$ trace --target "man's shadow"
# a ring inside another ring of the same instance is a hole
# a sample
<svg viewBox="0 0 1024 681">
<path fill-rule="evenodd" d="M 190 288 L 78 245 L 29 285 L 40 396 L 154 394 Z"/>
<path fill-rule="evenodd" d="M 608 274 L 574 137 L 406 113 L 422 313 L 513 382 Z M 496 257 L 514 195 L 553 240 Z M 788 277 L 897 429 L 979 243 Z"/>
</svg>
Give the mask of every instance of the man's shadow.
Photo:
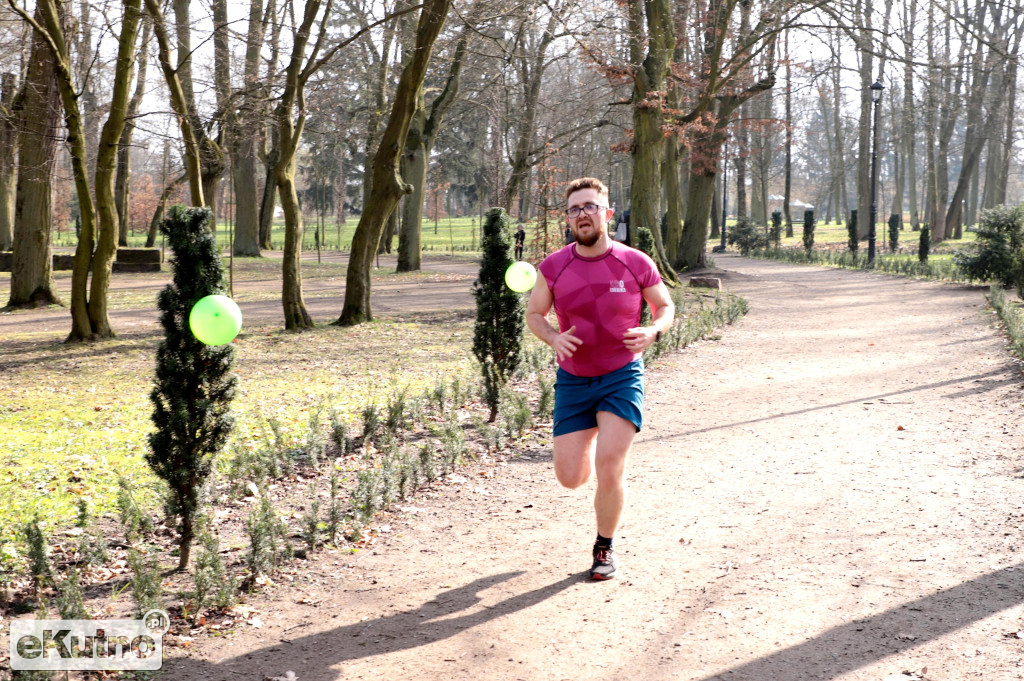
<svg viewBox="0 0 1024 681">
<path fill-rule="evenodd" d="M 296 638 L 281 638 L 279 643 L 246 651 L 234 657 L 216 663 L 192 658 L 166 662 L 159 678 L 210 681 L 282 675 L 291 670 L 302 681 L 338 678 L 338 671 L 330 668 L 347 661 L 414 648 L 452 637 L 462 631 L 536 605 L 578 583 L 585 581 L 585 573 L 572 575 L 553 583 L 512 597 L 481 610 L 452 617 L 481 603 L 479 592 L 520 576 L 524 572 L 507 572 L 478 579 L 464 586 L 445 591 L 416 608 Z M 331 612 L 321 609 L 326 618 Z"/>
</svg>

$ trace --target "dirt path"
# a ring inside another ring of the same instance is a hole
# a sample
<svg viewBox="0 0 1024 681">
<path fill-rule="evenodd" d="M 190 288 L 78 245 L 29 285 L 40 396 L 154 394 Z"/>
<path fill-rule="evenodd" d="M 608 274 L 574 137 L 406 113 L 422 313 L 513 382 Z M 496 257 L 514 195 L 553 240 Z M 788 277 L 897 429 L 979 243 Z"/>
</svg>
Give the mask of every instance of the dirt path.
<svg viewBox="0 0 1024 681">
<path fill-rule="evenodd" d="M 754 681 L 829 679 L 1023 679 L 1024 566 L 1015 552 L 1021 540 L 1021 374 L 984 309 L 983 291 L 858 273 L 752 261 L 724 254 L 717 263 L 728 271 L 728 287 L 749 299 L 752 311 L 717 342 L 705 342 L 661 362 L 648 375 L 649 414 L 632 462 L 631 501 L 619 545 L 624 565 L 622 578 L 603 584 L 583 581 L 592 534 L 591 485 L 572 493 L 556 486 L 548 454 L 519 457 L 487 479 L 474 470 L 407 509 L 376 548 L 353 556 L 324 553 L 310 573 L 272 592 L 274 600 L 260 603 L 263 625 L 222 640 L 205 638 L 168 665 L 164 679 L 260 679 L 294 672 L 300 681 L 327 679 L 740 679 Z"/>
</svg>

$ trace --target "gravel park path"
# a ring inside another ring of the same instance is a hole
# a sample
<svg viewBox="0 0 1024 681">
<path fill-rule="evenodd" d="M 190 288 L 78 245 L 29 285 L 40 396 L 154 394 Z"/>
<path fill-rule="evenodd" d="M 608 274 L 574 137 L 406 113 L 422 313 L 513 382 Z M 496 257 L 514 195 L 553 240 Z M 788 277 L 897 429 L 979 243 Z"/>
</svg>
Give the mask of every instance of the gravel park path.
<svg viewBox="0 0 1024 681">
<path fill-rule="evenodd" d="M 631 498 L 620 539 L 621 578 L 599 584 L 584 580 L 593 533 L 591 484 L 571 493 L 556 485 L 547 449 L 522 453 L 489 478 L 470 470 L 404 510 L 375 547 L 355 555 L 325 554 L 303 579 L 281 585 L 261 605 L 261 627 L 175 650 L 160 679 L 440 679 L 507 680 L 590 679 L 801 681 L 816 679 L 994 681 L 1024 678 L 1024 563 L 1017 551 L 1022 541 L 1021 370 L 986 308 L 983 289 L 746 259 L 726 254 L 715 257 L 726 287 L 748 299 L 752 311 L 715 341 L 703 342 L 659 362 L 648 372 L 648 416 L 631 461 Z"/>
</svg>

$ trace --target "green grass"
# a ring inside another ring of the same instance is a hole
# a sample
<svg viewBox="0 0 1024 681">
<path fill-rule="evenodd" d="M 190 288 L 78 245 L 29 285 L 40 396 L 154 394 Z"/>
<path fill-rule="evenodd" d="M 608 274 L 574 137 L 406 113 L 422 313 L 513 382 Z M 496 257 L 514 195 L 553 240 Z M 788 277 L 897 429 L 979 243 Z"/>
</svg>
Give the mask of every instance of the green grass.
<svg viewBox="0 0 1024 681">
<path fill-rule="evenodd" d="M 0 352 L 5 381 L 0 391 L 0 430 L 5 434 L 0 457 L 0 543 L 13 537 L 21 523 L 37 514 L 55 526 L 72 523 L 78 498 L 84 495 L 98 515 L 114 510 L 117 478 L 120 474 L 143 486 L 155 483 L 144 462 L 152 408 L 148 398 L 158 339 L 119 339 L 86 346 L 70 346 L 40 341 L 27 335 L 6 340 Z M 471 377 L 473 370 L 468 353 L 473 322 L 467 313 L 432 313 L 378 321 L 355 328 L 324 326 L 300 335 L 251 327 L 236 345 L 235 371 L 239 378 L 239 393 L 232 407 L 239 420 L 232 439 L 243 447 L 263 438 L 266 419 L 278 420 L 287 439 L 298 443 L 305 437 L 310 411 L 324 405 L 350 415 L 351 422 L 367 402 L 383 403 L 396 386 L 408 385 L 412 395 L 435 383 L 438 375 Z"/>
<path fill-rule="evenodd" d="M 443 218 L 436 222 L 425 219 L 422 224 L 422 247 L 425 252 L 456 253 L 477 253 L 479 248 L 480 229 L 478 216 L 477 217 Z M 321 244 L 323 251 L 338 251 L 348 251 L 358 223 L 358 216 L 351 216 L 341 226 L 332 218 L 326 223 Z M 304 222 L 303 251 L 316 251 L 316 217 L 308 216 Z M 54 246 L 73 249 L 77 243 L 73 230 L 64 229 L 54 235 Z M 231 221 L 221 220 L 217 228 L 218 244 L 226 250 L 231 242 Z M 283 220 L 276 220 L 273 227 L 271 240 L 275 250 L 283 248 L 285 227 Z M 128 235 L 129 247 L 139 248 L 144 246 L 146 237 L 144 231 Z M 397 249 L 397 235 L 393 242 L 393 251 Z M 157 236 L 156 247 L 161 246 L 161 237 Z"/>
<path fill-rule="evenodd" d="M 1013 351 L 1018 357 L 1024 359 L 1024 309 L 1018 301 L 1008 301 L 1002 287 L 998 283 L 993 283 L 990 288 L 990 292 L 987 298 L 991 306 L 1005 327 L 1010 340 Z"/>
<path fill-rule="evenodd" d="M 805 251 L 802 240 L 802 222 L 795 222 L 794 227 L 794 236 L 788 238 L 783 235 L 780 248 L 772 248 L 751 252 L 752 257 L 807 264 L 815 264 L 850 269 L 870 270 L 901 276 L 919 277 L 956 282 L 977 283 L 966 277 L 953 262 L 953 254 L 973 244 L 977 237 L 976 232 L 965 230 L 961 239 L 948 239 L 931 245 L 927 262 L 921 263 L 917 256 L 919 233 L 907 229 L 901 230 L 896 253 L 888 248 L 888 226 L 880 223 L 876 235 L 876 258 L 873 266 L 868 268 L 867 259 L 868 245 L 866 241 L 859 242 L 859 250 L 854 254 L 848 250 L 848 236 L 845 224 L 816 224 L 814 250 L 809 256 Z"/>
<path fill-rule="evenodd" d="M 159 333 L 129 334 L 102 343 L 66 345 L 59 342 L 69 321 L 54 315 L 47 324 L 51 331 L 0 328 L 0 433 L 0 545 L 15 538 L 22 524 L 39 513 L 51 531 L 73 524 L 79 498 L 86 497 L 95 516 L 114 513 L 118 476 L 125 476 L 137 486 L 161 488 L 144 463 L 152 408 L 149 399 Z M 279 422 L 286 441 L 297 444 L 307 437 L 311 412 L 332 407 L 346 417 L 352 431 L 360 428 L 362 407 L 374 401 L 383 408 L 389 396 L 405 385 L 411 398 L 436 385 L 440 376 L 475 384 L 479 376 L 471 355 L 474 311 L 464 310 L 397 314 L 355 327 L 343 328 L 323 324 L 305 333 L 285 333 L 277 325 L 247 322 L 236 344 L 235 372 L 240 382 L 233 409 L 238 421 L 227 451 L 261 449 L 267 436 L 268 419 Z M 241 301 L 279 298 L 279 260 L 236 259 L 236 282 L 253 282 L 256 287 L 235 293 Z M 689 328 L 700 321 L 702 333 L 709 333 L 716 298 L 688 289 L 674 292 L 679 298 L 679 337 L 674 347 L 682 347 L 699 335 Z M 165 273 L 153 277 L 151 285 L 112 290 L 111 301 L 113 309 L 137 309 L 155 316 L 155 289 L 166 281 Z M 345 269 L 340 263 L 302 264 L 306 284 L 338 277 Z M 425 273 L 396 275 L 382 271 L 374 281 L 397 277 L 413 281 L 450 274 Z M 547 347 L 527 334 L 526 352 L 547 351 Z M 139 494 L 151 510 L 160 507 L 158 494 Z M 58 273 L 58 282 L 69 283 L 71 273 Z M 721 323 L 736 317 L 730 311 Z"/>
</svg>

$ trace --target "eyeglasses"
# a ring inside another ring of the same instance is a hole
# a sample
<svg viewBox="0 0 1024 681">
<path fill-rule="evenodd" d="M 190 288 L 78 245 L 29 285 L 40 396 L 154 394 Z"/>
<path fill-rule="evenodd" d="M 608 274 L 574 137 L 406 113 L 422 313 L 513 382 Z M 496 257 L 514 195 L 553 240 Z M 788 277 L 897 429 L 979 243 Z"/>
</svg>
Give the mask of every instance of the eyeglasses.
<svg viewBox="0 0 1024 681">
<path fill-rule="evenodd" d="M 567 216 L 574 219 L 579 217 L 581 213 L 585 213 L 587 215 L 595 215 L 602 209 L 607 209 L 607 206 L 603 206 L 593 203 L 586 203 L 581 206 L 573 206 L 566 211 Z"/>
</svg>

